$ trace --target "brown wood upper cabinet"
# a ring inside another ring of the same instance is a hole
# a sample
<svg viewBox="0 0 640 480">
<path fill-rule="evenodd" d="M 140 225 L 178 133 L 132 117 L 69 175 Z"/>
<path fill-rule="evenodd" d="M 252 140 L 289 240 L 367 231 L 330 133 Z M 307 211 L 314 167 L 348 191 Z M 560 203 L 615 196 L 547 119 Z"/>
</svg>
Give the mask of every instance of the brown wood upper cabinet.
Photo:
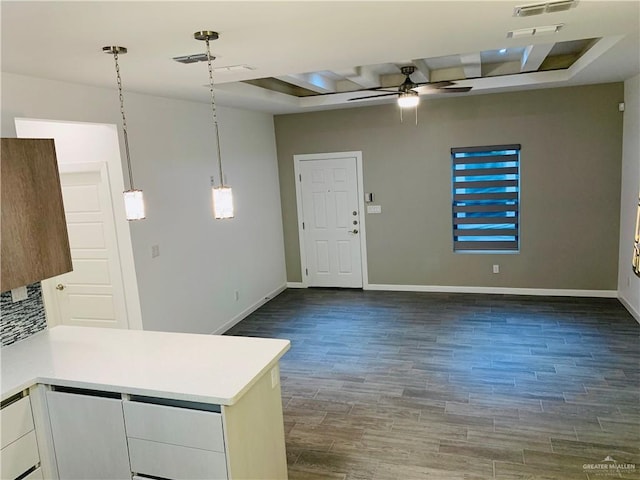
<svg viewBox="0 0 640 480">
<path fill-rule="evenodd" d="M 0 288 L 2 292 L 71 271 L 72 267 L 66 223 L 54 143 L 53 139 L 27 139 L 1 138 L 1 265 Z"/>
</svg>

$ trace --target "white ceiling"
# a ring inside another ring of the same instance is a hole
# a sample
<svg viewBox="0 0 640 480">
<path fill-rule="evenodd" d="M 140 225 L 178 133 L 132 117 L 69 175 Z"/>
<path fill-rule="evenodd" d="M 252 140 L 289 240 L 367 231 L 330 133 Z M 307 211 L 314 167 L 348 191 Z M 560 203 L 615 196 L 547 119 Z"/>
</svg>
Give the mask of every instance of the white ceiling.
<svg viewBox="0 0 640 480">
<path fill-rule="evenodd" d="M 524 47 L 591 38 L 602 39 L 567 70 L 529 73 L 460 81 L 459 86 L 473 85 L 472 94 L 509 90 L 621 81 L 640 73 L 640 1 L 579 1 L 576 7 L 566 11 L 522 18 L 513 16 L 514 7 L 537 2 L 491 1 L 451 1 L 327 2 L 295 1 L 170 2 L 162 1 L 129 2 L 95 1 L 61 2 L 1 1 L 1 71 L 115 89 L 114 59 L 100 51 L 106 45 L 126 46 L 130 51 L 120 61 L 125 92 L 130 91 L 205 102 L 209 101 L 207 68 L 205 63 L 179 64 L 172 57 L 204 52 L 204 43 L 193 39 L 193 31 L 214 30 L 220 32 L 220 39 L 211 43 L 216 66 L 248 65 L 254 69 L 216 73 L 217 99 L 221 104 L 278 113 L 349 107 L 359 104 L 384 103 L 394 99 L 345 103 L 352 93 L 302 98 L 274 92 L 240 82 L 265 77 L 287 78 L 308 72 L 350 72 L 356 67 L 377 65 L 381 73 L 385 64 L 405 65 L 417 59 L 433 59 L 508 48 Z M 563 23 L 562 29 L 550 37 L 506 38 L 511 30 Z"/>
</svg>

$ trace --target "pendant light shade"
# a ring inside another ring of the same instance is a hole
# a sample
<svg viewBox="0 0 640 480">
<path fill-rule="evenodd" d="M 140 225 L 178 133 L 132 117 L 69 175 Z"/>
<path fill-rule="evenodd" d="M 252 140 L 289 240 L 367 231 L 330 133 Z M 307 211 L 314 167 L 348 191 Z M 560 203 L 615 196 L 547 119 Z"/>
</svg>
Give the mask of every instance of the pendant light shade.
<svg viewBox="0 0 640 480">
<path fill-rule="evenodd" d="M 126 219 L 130 221 L 144 219 L 145 217 L 145 210 L 142 190 L 126 190 L 124 194 L 125 211 Z"/>
<path fill-rule="evenodd" d="M 216 186 L 214 177 L 211 177 L 213 214 L 215 219 L 228 219 L 234 217 L 234 210 L 232 190 L 230 186 L 224 184 L 224 177 L 222 169 L 222 164 L 219 132 L 215 100 L 214 84 L 212 62 L 215 57 L 211 57 L 210 44 L 210 40 L 215 40 L 219 38 L 219 33 L 207 30 L 193 33 L 196 40 L 205 41 L 209 76 L 210 95 L 211 101 L 213 123 L 216 142 L 216 155 L 218 170 L 220 181 L 220 185 Z"/>
<path fill-rule="evenodd" d="M 234 212 L 232 191 L 231 187 L 223 186 L 214 187 L 212 189 L 213 200 L 214 216 L 217 219 L 225 219 L 234 217 Z"/>
<path fill-rule="evenodd" d="M 124 192 L 125 217 L 129 221 L 140 220 L 145 218 L 145 210 L 142 190 L 136 189 L 134 184 L 129 149 L 128 135 L 126 117 L 124 107 L 124 100 L 122 90 L 122 84 L 118 60 L 119 54 L 123 54 L 127 53 L 127 48 L 119 46 L 104 46 L 102 52 L 112 54 L 114 58 L 118 89 L 119 91 L 120 108 L 122 119 L 122 123 L 129 180 L 130 189 Z"/>
</svg>

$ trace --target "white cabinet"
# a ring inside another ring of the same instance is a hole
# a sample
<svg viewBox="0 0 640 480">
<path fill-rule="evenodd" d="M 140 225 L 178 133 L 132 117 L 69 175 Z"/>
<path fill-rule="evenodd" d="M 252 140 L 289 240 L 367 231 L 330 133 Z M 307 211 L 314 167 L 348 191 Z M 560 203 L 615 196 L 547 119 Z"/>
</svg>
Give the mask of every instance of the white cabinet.
<svg viewBox="0 0 640 480">
<path fill-rule="evenodd" d="M 135 438 L 220 452 L 225 451 L 221 414 L 216 412 L 131 401 L 124 401 L 124 414 L 128 438 Z"/>
<path fill-rule="evenodd" d="M 217 480 L 227 480 L 227 474 L 225 453 L 204 450 L 181 446 L 136 439 L 129 439 L 129 447 L 132 471 L 138 474 L 174 480 L 194 480 L 198 479 Z"/>
<path fill-rule="evenodd" d="M 224 480 L 228 479 L 222 418 L 220 413 L 189 408 L 190 402 L 181 402 L 185 407 L 101 397 L 100 394 L 111 395 L 105 392 L 93 392 L 89 395 L 80 390 L 71 392 L 50 390 L 46 393 L 49 416 L 59 478 L 65 480 L 114 479 L 130 479 L 132 475 L 177 480 L 203 479 L 212 480 Z"/>
<path fill-rule="evenodd" d="M 43 478 L 55 480 L 122 480 L 126 479 L 199 480 L 287 480 L 287 470 L 278 365 L 263 373 L 232 405 L 227 405 L 96 390 L 41 384 L 30 387 L 30 395 L 6 406 L 1 412 L 2 434 L 2 479 L 39 480 Z"/>
<path fill-rule="evenodd" d="M 129 401 L 125 401 L 123 406 L 128 440 L 131 469 L 134 473 L 178 480 L 195 479 L 208 479 L 212 480 L 227 479 L 225 447 L 221 413 L 171 406 Z"/>
<path fill-rule="evenodd" d="M 25 396 L 9 404 L 0 411 L 1 436 L 0 467 L 0 479 L 14 479 L 32 471 L 26 478 L 39 478 L 31 476 L 37 472 L 33 471 L 39 466 L 39 456 L 29 396 Z"/>
<path fill-rule="evenodd" d="M 98 479 L 115 480 L 131 478 L 121 399 L 103 397 L 58 391 L 48 391 L 46 395 L 56 460 L 60 479 L 69 480 L 75 479 L 82 480 Z"/>
</svg>

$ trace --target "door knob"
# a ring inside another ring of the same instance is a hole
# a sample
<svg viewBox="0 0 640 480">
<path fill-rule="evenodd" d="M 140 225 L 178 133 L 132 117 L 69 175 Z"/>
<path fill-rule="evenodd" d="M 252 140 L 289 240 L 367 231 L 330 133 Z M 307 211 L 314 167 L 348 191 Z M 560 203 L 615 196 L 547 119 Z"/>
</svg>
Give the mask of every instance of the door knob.
<svg viewBox="0 0 640 480">
<path fill-rule="evenodd" d="M 358 232 L 358 230 L 356 229 L 353 230 L 349 233 L 357 234 Z"/>
<path fill-rule="evenodd" d="M 62 284 L 57 284 L 55 288 L 60 291 L 64 290 L 65 286 Z"/>
</svg>

